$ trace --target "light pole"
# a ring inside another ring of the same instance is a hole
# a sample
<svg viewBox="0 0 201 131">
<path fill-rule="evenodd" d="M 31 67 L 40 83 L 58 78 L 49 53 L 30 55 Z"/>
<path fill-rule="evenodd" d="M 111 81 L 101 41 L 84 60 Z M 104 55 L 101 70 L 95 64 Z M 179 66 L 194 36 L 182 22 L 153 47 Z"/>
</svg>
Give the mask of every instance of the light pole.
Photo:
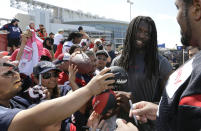
<svg viewBox="0 0 201 131">
<path fill-rule="evenodd" d="M 127 0 L 127 3 L 131 4 L 130 5 L 130 22 L 131 20 L 131 7 L 133 4 L 134 3 L 129 0 Z"/>
</svg>

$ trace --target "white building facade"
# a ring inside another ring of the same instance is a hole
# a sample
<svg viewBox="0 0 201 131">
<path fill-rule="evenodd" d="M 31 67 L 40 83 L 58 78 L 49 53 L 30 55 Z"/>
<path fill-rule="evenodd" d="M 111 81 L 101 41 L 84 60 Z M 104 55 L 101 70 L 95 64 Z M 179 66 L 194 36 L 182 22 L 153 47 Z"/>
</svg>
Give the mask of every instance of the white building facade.
<svg viewBox="0 0 201 131">
<path fill-rule="evenodd" d="M 34 21 L 37 28 L 39 24 L 43 24 L 45 27 L 48 33 L 52 32 L 57 34 L 57 30 L 61 28 L 65 30 L 65 34 L 67 37 L 69 33 L 77 30 L 79 26 L 83 26 L 84 30 L 84 31 L 88 33 L 90 37 L 95 38 L 102 38 L 113 43 L 115 47 L 117 47 L 123 43 L 126 35 L 126 31 L 128 26 L 128 22 L 121 21 L 110 19 L 103 18 L 95 15 L 92 15 L 88 13 L 84 13 L 81 11 L 75 11 L 64 8 L 63 8 L 45 3 L 34 0 L 10 0 L 10 6 L 24 11 L 28 12 L 28 14 L 18 14 L 16 17 L 21 21 L 19 25 L 23 29 L 25 29 L 27 25 L 28 25 L 30 21 Z"/>
</svg>

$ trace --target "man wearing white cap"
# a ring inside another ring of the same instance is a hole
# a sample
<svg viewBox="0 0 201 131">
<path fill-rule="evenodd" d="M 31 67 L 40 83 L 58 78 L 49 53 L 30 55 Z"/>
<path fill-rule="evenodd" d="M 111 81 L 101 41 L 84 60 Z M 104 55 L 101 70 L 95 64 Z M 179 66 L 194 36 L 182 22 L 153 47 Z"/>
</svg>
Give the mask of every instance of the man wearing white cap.
<svg viewBox="0 0 201 131">
<path fill-rule="evenodd" d="M 54 39 L 54 45 L 53 46 L 54 52 L 56 52 L 57 46 L 58 44 L 59 46 L 60 41 L 62 41 L 64 39 L 63 34 L 64 34 L 64 30 L 63 29 L 59 29 L 57 34 L 55 34 Z"/>
</svg>

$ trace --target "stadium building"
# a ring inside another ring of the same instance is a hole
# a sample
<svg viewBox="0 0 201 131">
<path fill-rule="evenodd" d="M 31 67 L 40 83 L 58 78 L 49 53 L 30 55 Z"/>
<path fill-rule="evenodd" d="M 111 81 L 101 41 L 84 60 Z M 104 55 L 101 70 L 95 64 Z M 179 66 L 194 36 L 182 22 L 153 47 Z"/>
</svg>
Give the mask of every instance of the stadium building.
<svg viewBox="0 0 201 131">
<path fill-rule="evenodd" d="M 25 12 L 27 12 L 27 14 L 23 14 L 21 13 L 16 15 L 16 19 L 17 18 L 21 21 L 19 24 L 22 29 L 25 30 L 30 21 L 34 21 L 37 29 L 39 24 L 43 24 L 45 27 L 48 33 L 52 32 L 57 34 L 57 30 L 61 28 L 65 30 L 65 36 L 67 37 L 69 33 L 73 31 L 77 31 L 77 30 L 79 26 L 83 26 L 85 32 L 87 32 L 91 38 L 102 38 L 113 43 L 116 48 L 120 45 L 123 44 L 124 38 L 125 40 L 126 31 L 128 26 L 128 22 L 120 21 L 97 16 L 98 15 L 93 15 L 89 13 L 83 13 L 83 12 L 79 10 L 79 11 L 70 10 L 66 8 L 63 8 L 45 3 L 34 0 L 10 0 L 10 6 L 13 8 L 19 9 Z"/>
</svg>

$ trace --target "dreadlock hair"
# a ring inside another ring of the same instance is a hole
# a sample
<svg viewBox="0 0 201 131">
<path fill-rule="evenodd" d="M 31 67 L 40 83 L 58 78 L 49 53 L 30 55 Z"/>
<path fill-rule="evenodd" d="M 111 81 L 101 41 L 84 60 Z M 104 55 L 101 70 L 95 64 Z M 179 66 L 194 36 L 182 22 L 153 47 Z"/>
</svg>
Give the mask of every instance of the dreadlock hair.
<svg viewBox="0 0 201 131">
<path fill-rule="evenodd" d="M 79 38 L 83 36 L 81 33 L 77 32 L 73 32 L 71 33 L 70 33 L 67 39 L 67 41 L 71 41 L 75 39 L 75 38 Z"/>
<path fill-rule="evenodd" d="M 139 26 L 140 23 L 143 22 L 148 23 L 150 35 L 150 39 L 148 43 L 148 44 L 145 45 L 145 57 L 144 59 L 145 63 L 145 67 L 144 72 L 146 73 L 146 77 L 149 79 L 153 78 L 152 77 L 152 75 L 157 75 L 158 73 L 158 61 L 157 56 L 158 52 L 157 45 L 157 34 L 156 27 L 154 22 L 150 17 L 142 16 L 138 16 L 131 21 L 128 27 L 127 32 L 126 39 L 123 46 L 123 51 L 118 63 L 119 65 L 119 66 L 123 67 L 128 73 L 129 68 L 129 64 L 131 64 L 131 61 L 135 66 L 135 60 L 131 60 L 135 58 L 137 50 L 136 45 L 136 37 Z"/>
</svg>

